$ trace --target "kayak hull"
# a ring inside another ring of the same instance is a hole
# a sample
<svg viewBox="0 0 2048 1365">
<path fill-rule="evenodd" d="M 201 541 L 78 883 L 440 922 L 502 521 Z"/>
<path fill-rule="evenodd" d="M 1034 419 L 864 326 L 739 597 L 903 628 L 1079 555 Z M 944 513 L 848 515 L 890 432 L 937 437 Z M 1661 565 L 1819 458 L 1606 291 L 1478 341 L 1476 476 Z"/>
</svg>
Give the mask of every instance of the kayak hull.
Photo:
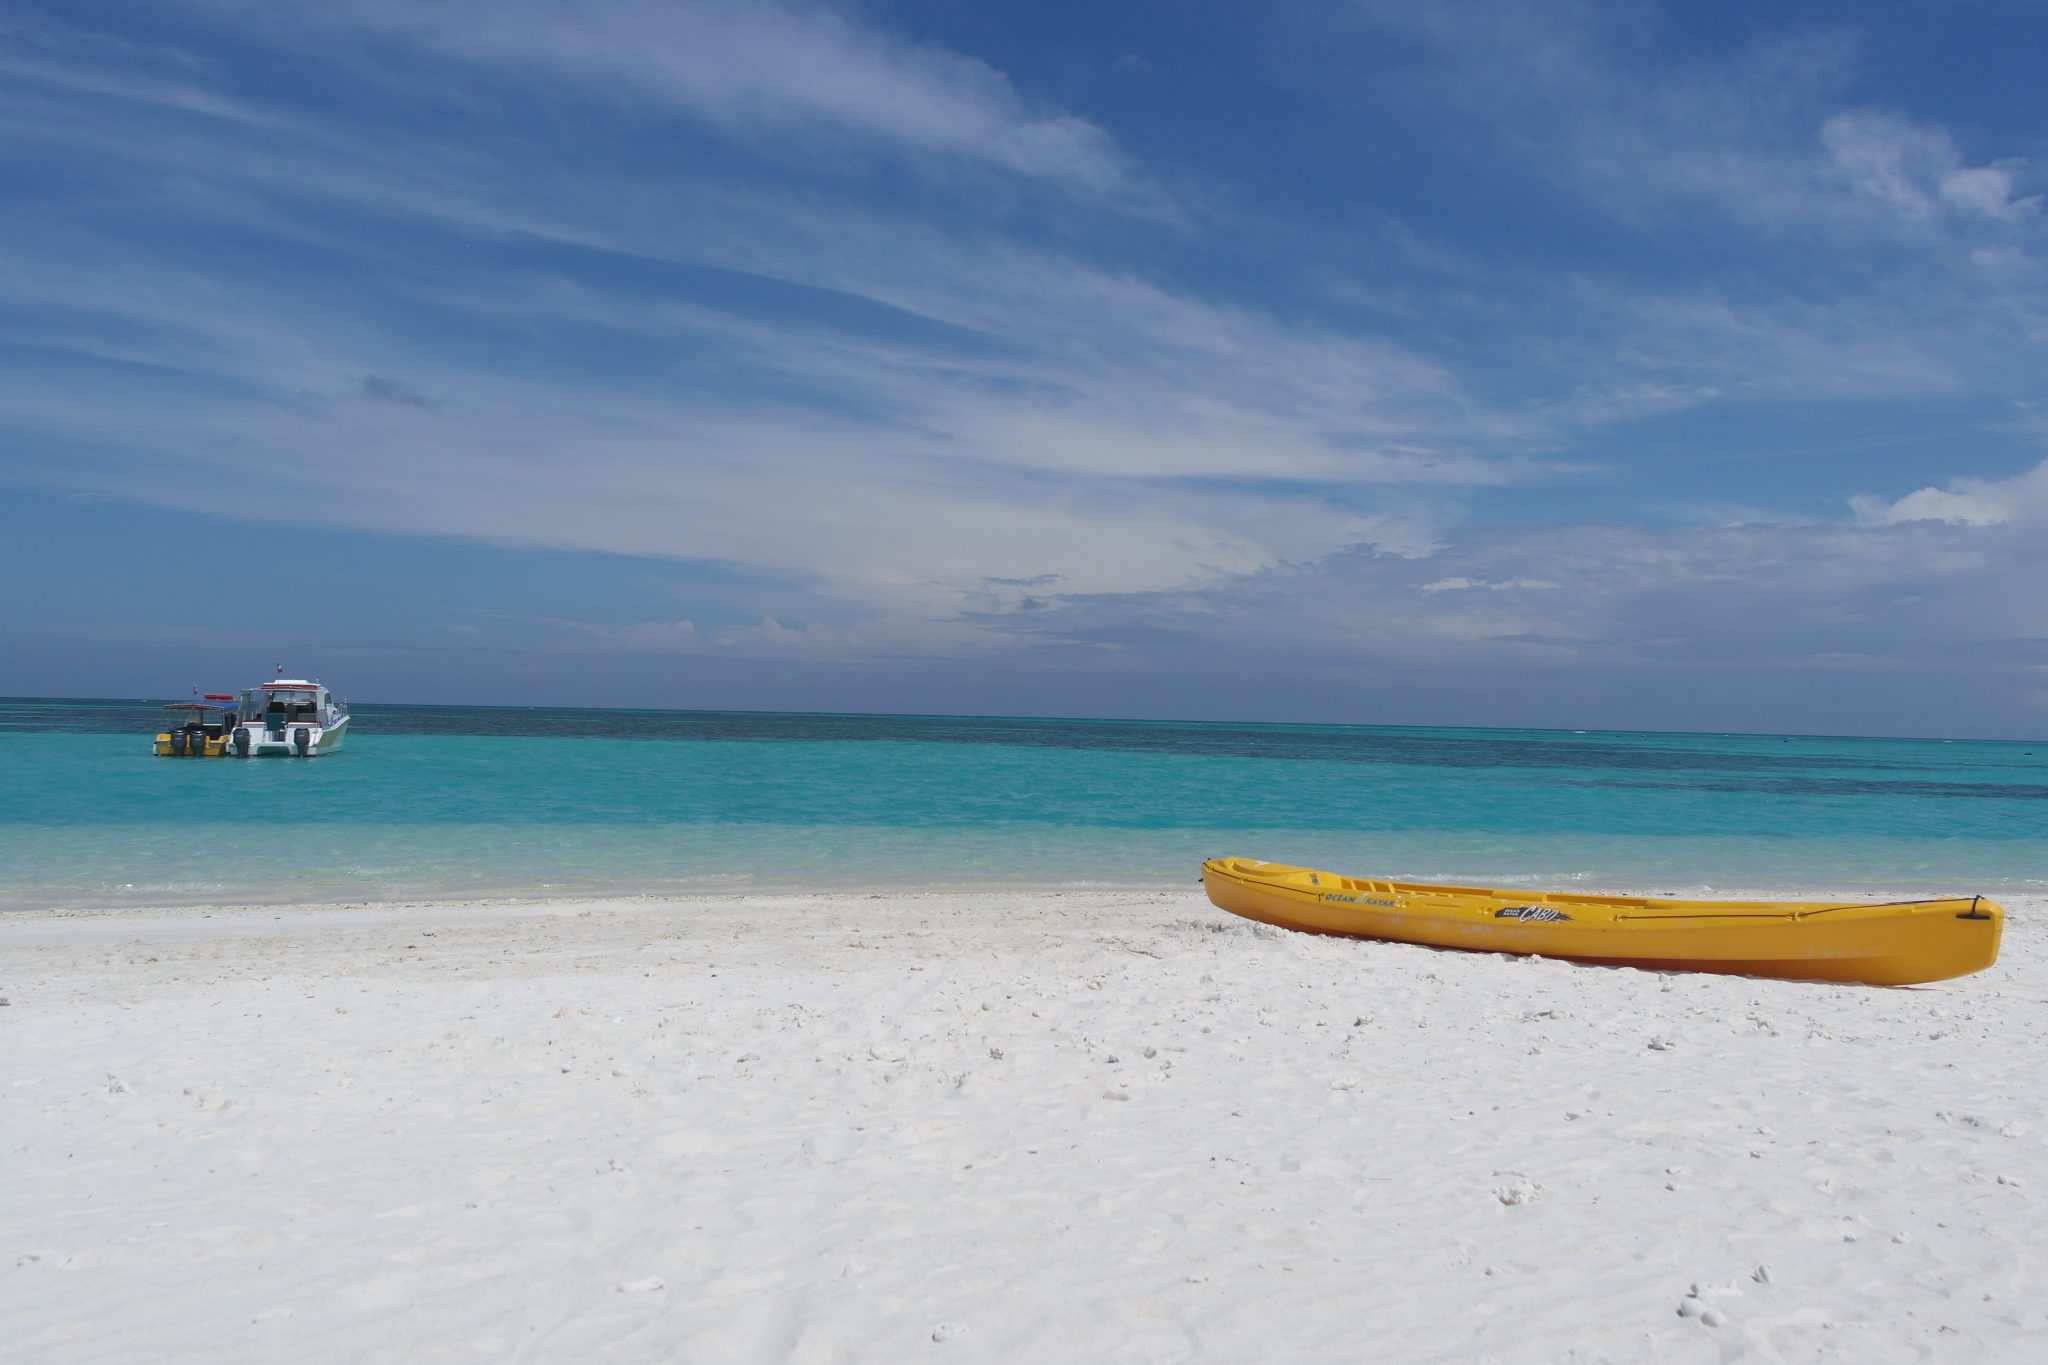
<svg viewBox="0 0 2048 1365">
<path fill-rule="evenodd" d="M 1901 985 L 1950 979 L 1988 968 L 1997 959 L 2004 915 L 2001 906 L 1977 896 L 1881 904 L 1829 902 L 1711 902 L 1497 890 L 1353 878 L 1287 865 L 1224 857 L 1203 864 L 1203 883 L 1213 904 L 1243 917 L 1293 930 L 1468 950 L 1531 954 L 1643 969 Z"/>
</svg>

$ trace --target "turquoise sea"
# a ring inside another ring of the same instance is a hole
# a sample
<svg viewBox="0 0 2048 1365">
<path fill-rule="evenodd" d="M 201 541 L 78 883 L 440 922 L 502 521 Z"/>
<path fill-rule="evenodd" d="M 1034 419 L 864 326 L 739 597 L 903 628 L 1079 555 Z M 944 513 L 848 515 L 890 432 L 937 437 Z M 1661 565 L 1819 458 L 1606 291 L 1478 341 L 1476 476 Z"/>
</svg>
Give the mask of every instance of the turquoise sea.
<svg viewBox="0 0 2048 1365">
<path fill-rule="evenodd" d="M 69 699 L 0 699 L 0 907 L 815 889 L 1189 887 L 1203 856 L 1237 854 L 1380 876 L 1458 882 L 1746 893 L 1772 889 L 1987 892 L 2048 887 L 2048 743 L 1294 725 L 357 705 L 344 751 L 322 760 L 157 759 L 150 751 L 160 703 Z"/>
</svg>

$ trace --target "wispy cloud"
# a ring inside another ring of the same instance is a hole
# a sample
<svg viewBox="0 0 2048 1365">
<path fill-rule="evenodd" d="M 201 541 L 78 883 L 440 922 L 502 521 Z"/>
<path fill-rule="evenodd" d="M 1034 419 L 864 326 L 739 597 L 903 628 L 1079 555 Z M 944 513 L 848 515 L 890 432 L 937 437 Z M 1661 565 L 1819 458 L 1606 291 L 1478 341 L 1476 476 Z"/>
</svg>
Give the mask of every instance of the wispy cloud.
<svg viewBox="0 0 2048 1365">
<path fill-rule="evenodd" d="M 1520 589 L 1552 589 L 1560 587 L 1558 583 L 1542 579 L 1510 579 L 1493 582 L 1458 576 L 1440 579 L 1429 583 L 1418 585 L 1416 590 L 1424 594 L 1477 589 L 1500 591 Z"/>
<path fill-rule="evenodd" d="M 438 401 L 419 389 L 397 378 L 383 375 L 369 375 L 361 378 L 356 385 L 356 391 L 365 399 L 430 410 L 440 406 Z"/>
<path fill-rule="evenodd" d="M 1820 140 L 1857 190 L 1884 204 L 1910 223 L 1929 223 L 1946 213 L 2018 223 L 2038 212 L 2040 195 L 2014 200 L 2014 172 L 2023 162 L 1973 167 L 1966 165 L 1948 132 L 1886 111 L 1859 109 L 1830 116 L 1820 129 Z"/>
<path fill-rule="evenodd" d="M 701 119 L 738 138 L 780 142 L 802 138 L 820 155 L 842 154 L 846 148 L 960 158 L 1065 186 L 1076 192 L 1151 202 L 1154 193 L 1137 185 L 1130 161 L 1102 129 L 1060 108 L 1031 106 L 1004 75 L 972 56 L 891 35 L 823 4 L 765 0 L 597 0 L 570 8 L 540 0 L 450 0 L 428 5 L 379 0 L 255 5 L 217 0 L 212 5 L 284 41 L 375 38 L 456 59 L 487 76 L 515 79 L 524 87 Z"/>
<path fill-rule="evenodd" d="M 1966 476 L 1952 480 L 1946 488 L 1923 488 L 1892 501 L 1866 494 L 1850 499 L 1859 523 L 1873 526 L 1893 526 L 1911 522 L 1936 521 L 1965 526 L 1991 526 L 2018 521 L 2033 523 L 2048 521 L 2048 461 L 2007 479 L 1997 480 Z"/>
<path fill-rule="evenodd" d="M 1453 531 L 1438 554 L 1421 562 L 1347 552 L 1158 600 L 1107 598 L 1072 603 L 1064 618 L 1019 620 L 1005 629 L 1051 637 L 1081 628 L 1102 639 L 1123 626 L 1180 632 L 1186 643 L 1171 662 L 1189 666 L 1223 644 L 1281 661 L 1290 669 L 1365 671 L 1382 678 L 1431 677 L 1460 669 L 1484 679 L 1603 669 L 1672 677 L 1667 685 L 1689 705 L 1699 702 L 1710 678 L 1751 671 L 1760 694 L 1770 693 L 1772 674 L 1852 668 L 1912 672 L 1949 668 L 1959 657 L 1979 658 L 1987 673 L 1976 682 L 2010 708 L 2017 694 L 2039 685 L 2028 668 L 2048 656 L 2048 568 L 2031 548 L 2032 531 L 1920 522 L 1895 526 L 1755 526 L 1656 530 L 1615 524 Z M 2013 654 L 2015 640 L 2033 640 L 2035 653 Z"/>
<path fill-rule="evenodd" d="M 1470 137 L 1474 124 L 1525 159 L 1529 177 L 1564 184 L 1616 218 L 1678 230 L 1680 214 L 1795 236 L 1887 231 L 1901 218 L 1920 224 L 1943 215 L 2015 224 L 2035 214 L 2037 196 L 2013 197 L 2018 178 L 2032 171 L 2016 156 L 1971 166 L 1948 129 L 1906 111 L 1851 99 L 1849 92 L 1863 74 L 1859 38 L 1853 30 L 1801 28 L 1760 29 L 1752 43 L 1712 54 L 1659 51 L 1652 30 L 1664 20 L 1655 7 L 1597 4 L 1560 6 L 1521 0 L 1457 0 L 1421 7 L 1380 0 L 1363 0 L 1350 12 L 1425 57 L 1392 76 L 1392 90 L 1461 116 L 1448 132 Z"/>
</svg>

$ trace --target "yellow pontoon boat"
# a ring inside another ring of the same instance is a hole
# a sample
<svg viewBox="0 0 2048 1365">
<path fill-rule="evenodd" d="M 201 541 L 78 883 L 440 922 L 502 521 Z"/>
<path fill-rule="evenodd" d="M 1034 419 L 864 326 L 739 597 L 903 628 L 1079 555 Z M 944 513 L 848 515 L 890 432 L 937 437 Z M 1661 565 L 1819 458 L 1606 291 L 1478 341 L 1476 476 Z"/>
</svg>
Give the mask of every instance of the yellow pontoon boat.
<svg viewBox="0 0 2048 1365">
<path fill-rule="evenodd" d="M 165 729 L 154 737 L 154 753 L 159 756 L 216 757 L 227 754 L 229 745 L 228 733 L 234 725 L 233 697 L 207 693 L 205 702 L 173 703 L 162 707 L 167 714 Z"/>
<path fill-rule="evenodd" d="M 1344 877 L 1306 868 L 1233 857 L 1205 861 L 1202 880 L 1212 903 L 1235 914 L 1288 929 L 1463 949 L 1543 955 L 1614 966 L 1899 985 L 1945 980 L 1985 969 L 1997 959 L 2004 911 L 1988 898 L 1966 897 L 1883 903 L 1694 901 L 1484 889 Z"/>
</svg>

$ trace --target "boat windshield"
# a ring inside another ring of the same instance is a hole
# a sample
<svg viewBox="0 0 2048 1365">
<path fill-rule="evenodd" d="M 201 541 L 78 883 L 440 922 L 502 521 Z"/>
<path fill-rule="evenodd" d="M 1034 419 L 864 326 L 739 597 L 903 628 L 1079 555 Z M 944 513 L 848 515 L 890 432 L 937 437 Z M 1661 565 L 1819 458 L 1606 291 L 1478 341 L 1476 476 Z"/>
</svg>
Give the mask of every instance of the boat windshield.
<svg viewBox="0 0 2048 1365">
<path fill-rule="evenodd" d="M 269 689 L 258 687 L 241 692 L 240 714 L 247 719 L 256 720 L 281 714 L 285 719 L 301 721 L 318 721 L 317 689 Z"/>
</svg>

